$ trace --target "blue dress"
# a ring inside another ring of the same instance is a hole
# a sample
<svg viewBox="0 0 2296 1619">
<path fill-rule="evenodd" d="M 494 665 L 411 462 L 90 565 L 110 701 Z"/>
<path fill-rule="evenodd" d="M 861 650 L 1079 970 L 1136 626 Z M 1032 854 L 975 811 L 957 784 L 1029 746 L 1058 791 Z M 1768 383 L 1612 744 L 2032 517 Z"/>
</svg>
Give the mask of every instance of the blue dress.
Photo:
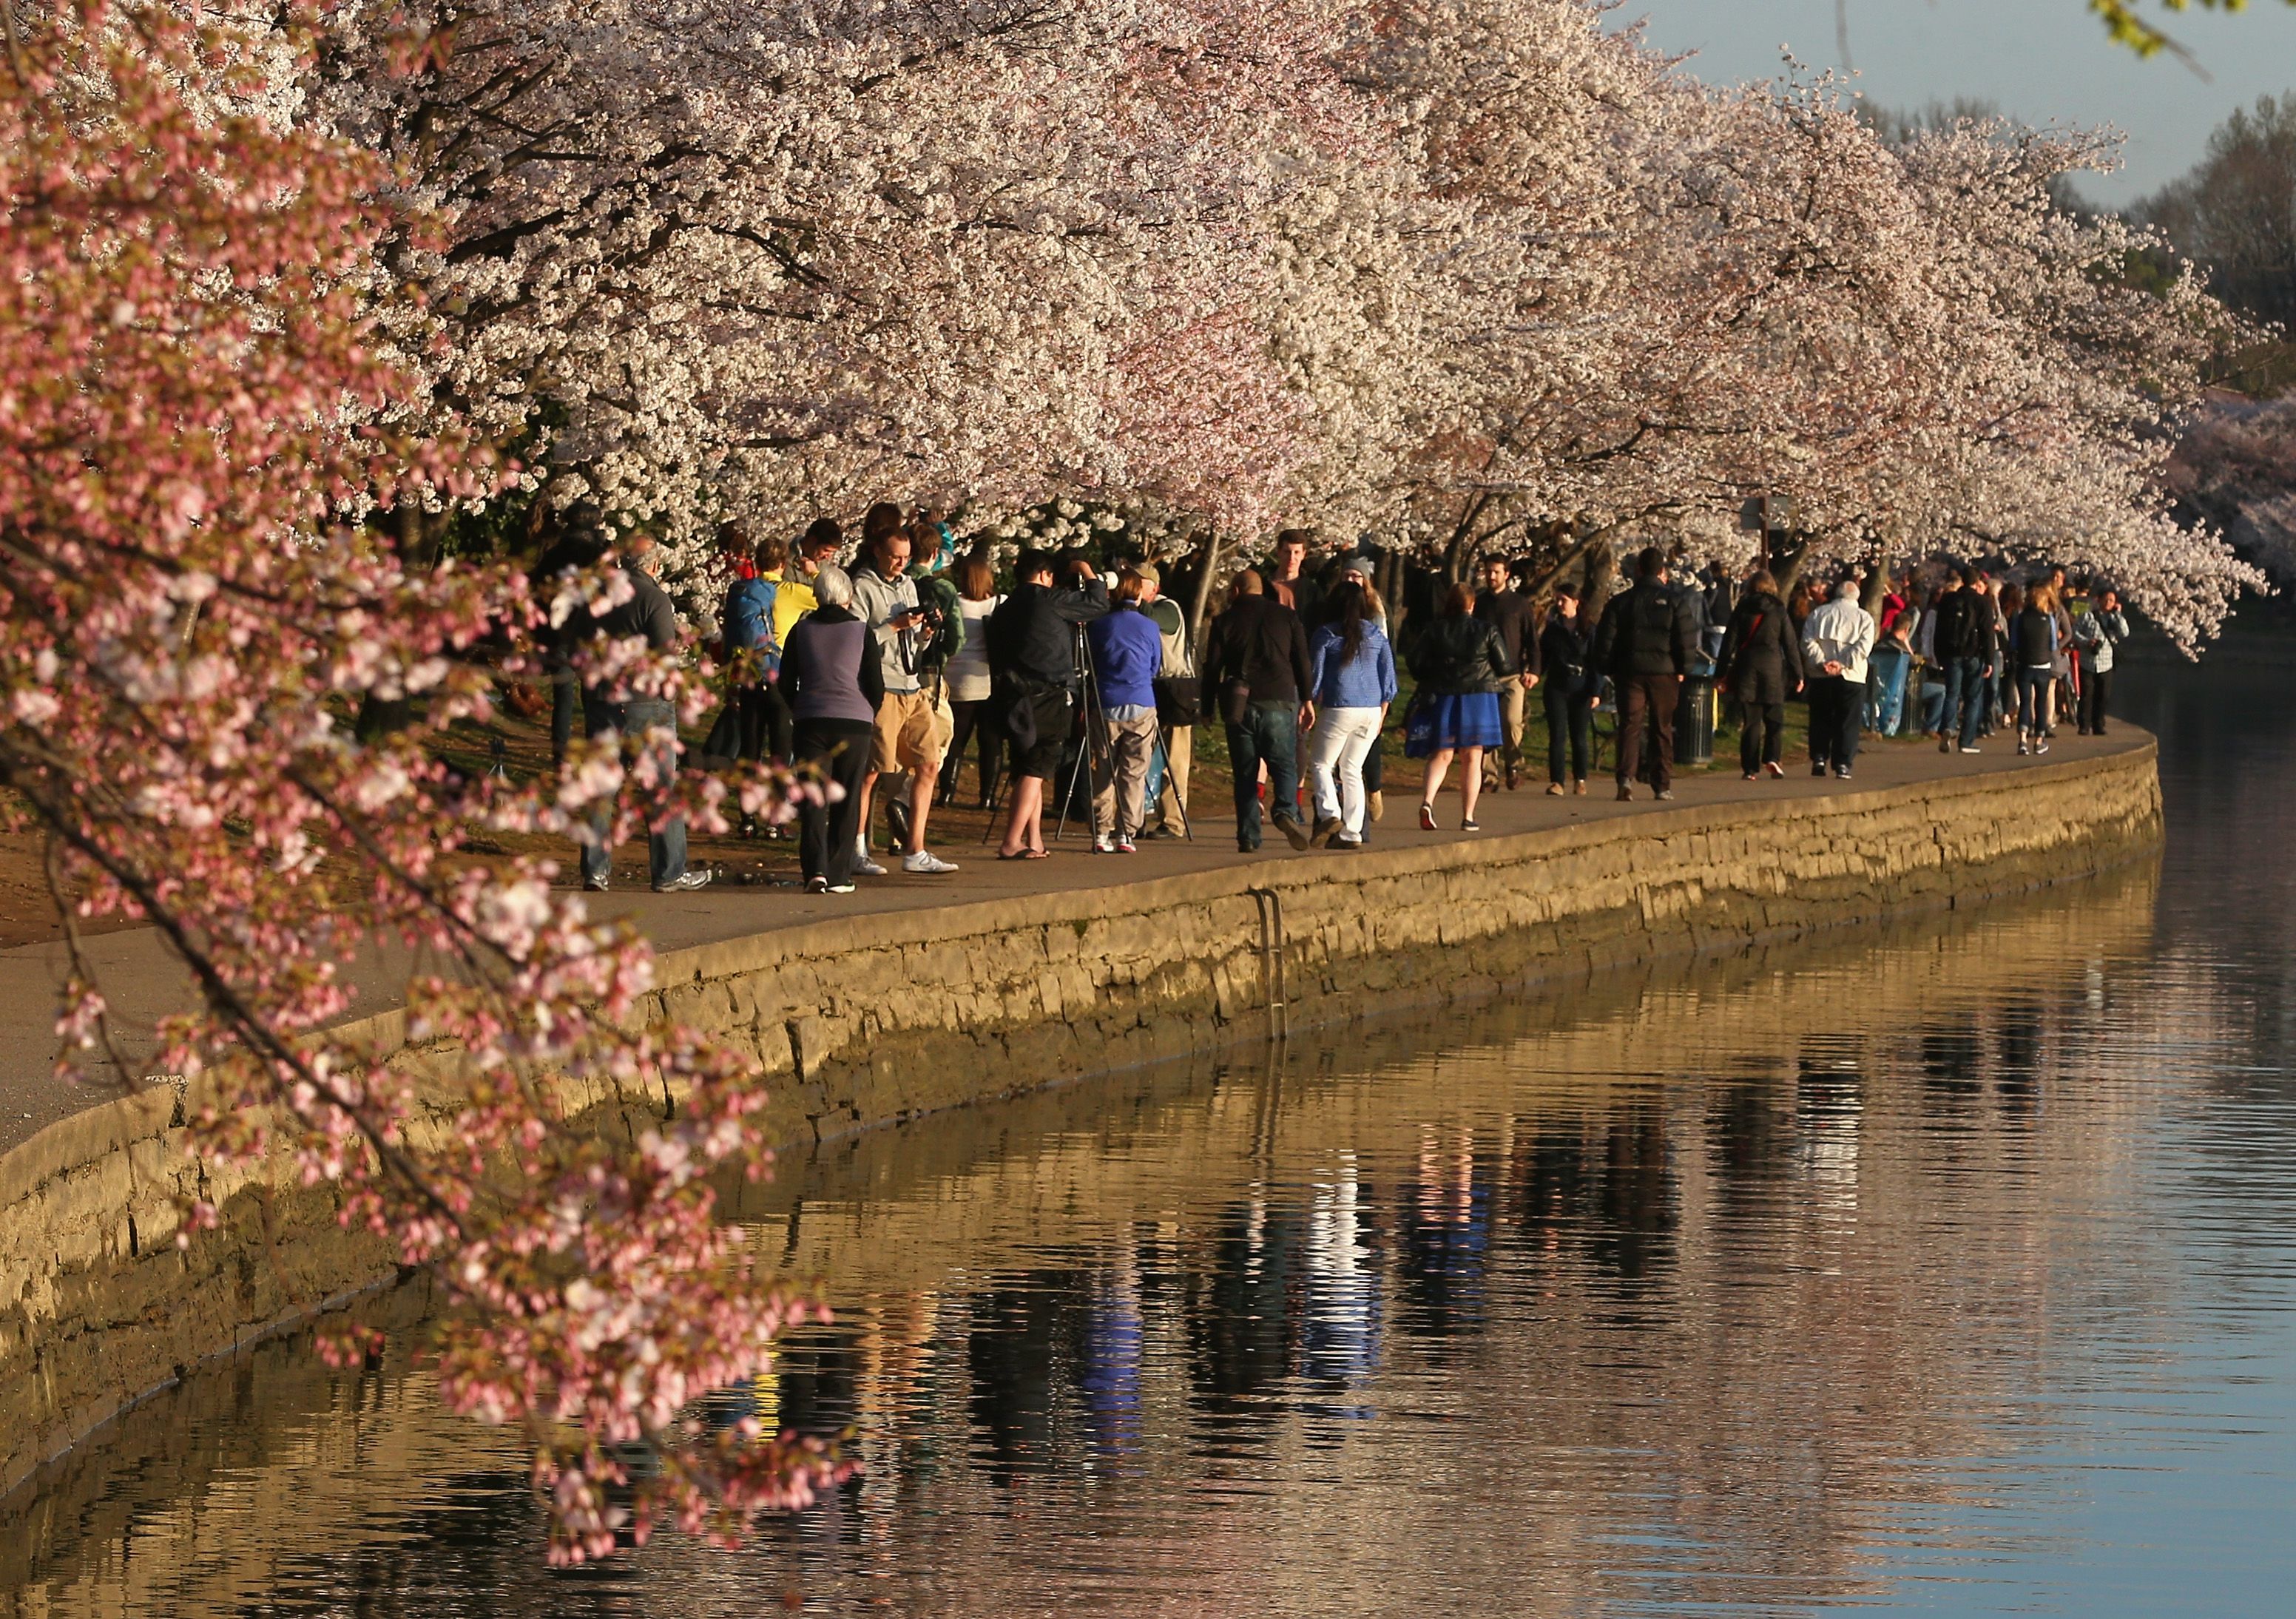
<svg viewBox="0 0 2296 1619">
<path fill-rule="evenodd" d="M 1421 695 L 1406 724 L 1406 756 L 1424 759 L 1435 751 L 1474 747 L 1496 748 L 1504 740 L 1497 694 L 1484 691 L 1447 695 Z"/>
</svg>

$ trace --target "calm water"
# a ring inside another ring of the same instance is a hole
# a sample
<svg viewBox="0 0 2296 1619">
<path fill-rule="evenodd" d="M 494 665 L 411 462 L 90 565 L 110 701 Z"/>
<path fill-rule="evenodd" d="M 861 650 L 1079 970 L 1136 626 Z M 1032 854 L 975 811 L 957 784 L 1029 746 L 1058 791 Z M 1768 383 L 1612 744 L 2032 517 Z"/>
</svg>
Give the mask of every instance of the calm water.
<svg viewBox="0 0 2296 1619">
<path fill-rule="evenodd" d="M 194 1382 L 0 1512 L 0 1601 L 28 1614 L 501 1615 L 1190 1615 L 1798 1613 L 1854 1606 L 1946 1613 L 2273 1614 L 2296 1606 L 2296 1089 L 2291 1083 L 2296 662 L 2232 658 L 2204 672 L 2131 672 L 2131 707 L 2163 735 L 2172 839 L 2163 862 L 2038 897 L 1734 959 L 1620 976 L 1531 1003 L 1153 1076 L 1123 1106 L 1093 1085 L 863 1141 L 789 1174 L 747 1211 L 794 1266 L 833 1274 L 841 1323 L 801 1345 L 755 1400 L 793 1426 L 853 1432 L 866 1472 L 837 1500 L 729 1556 L 668 1539 L 605 1571 L 549 1575 L 514 1452 L 439 1415 L 417 1370 L 332 1378 L 292 1345 Z"/>
</svg>

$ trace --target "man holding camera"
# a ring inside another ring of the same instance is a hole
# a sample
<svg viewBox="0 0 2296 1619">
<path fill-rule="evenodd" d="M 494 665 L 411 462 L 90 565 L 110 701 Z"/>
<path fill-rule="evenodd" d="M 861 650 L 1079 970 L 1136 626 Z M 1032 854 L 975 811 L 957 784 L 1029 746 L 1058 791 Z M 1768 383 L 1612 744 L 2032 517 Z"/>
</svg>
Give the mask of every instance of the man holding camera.
<svg viewBox="0 0 2296 1619">
<path fill-rule="evenodd" d="M 925 848 L 927 822 L 942 759 L 934 707 L 919 669 L 919 651 L 931 642 L 937 617 L 920 603 L 916 584 L 906 576 L 913 544 L 898 506 L 879 502 L 865 515 L 863 564 L 852 575 L 856 607 L 879 643 L 885 695 L 877 711 L 871 770 L 863 781 L 856 871 L 862 875 L 882 875 L 883 869 L 869 859 L 867 846 L 873 787 L 880 775 L 906 773 L 908 816 L 902 869 L 912 874 L 944 874 L 959 869 Z"/>
</svg>

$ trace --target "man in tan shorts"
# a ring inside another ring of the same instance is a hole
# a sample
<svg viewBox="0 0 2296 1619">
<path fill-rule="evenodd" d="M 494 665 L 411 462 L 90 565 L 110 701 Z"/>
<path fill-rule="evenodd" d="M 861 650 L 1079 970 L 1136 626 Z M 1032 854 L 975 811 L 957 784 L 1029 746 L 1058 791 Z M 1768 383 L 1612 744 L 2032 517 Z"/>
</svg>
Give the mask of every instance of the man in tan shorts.
<svg viewBox="0 0 2296 1619">
<path fill-rule="evenodd" d="M 885 696 L 876 714 L 871 771 L 861 788 L 860 847 L 855 869 L 865 876 L 883 871 L 868 859 L 866 846 L 873 788 L 879 775 L 906 773 L 909 828 L 902 870 L 916 875 L 954 872 L 958 867 L 932 854 L 925 846 L 927 822 L 942 760 L 934 702 L 917 672 L 917 652 L 931 638 L 930 614 L 921 606 L 914 583 L 906 575 L 912 544 L 898 507 L 881 502 L 865 516 L 863 562 L 852 574 L 857 608 L 878 642 Z"/>
</svg>

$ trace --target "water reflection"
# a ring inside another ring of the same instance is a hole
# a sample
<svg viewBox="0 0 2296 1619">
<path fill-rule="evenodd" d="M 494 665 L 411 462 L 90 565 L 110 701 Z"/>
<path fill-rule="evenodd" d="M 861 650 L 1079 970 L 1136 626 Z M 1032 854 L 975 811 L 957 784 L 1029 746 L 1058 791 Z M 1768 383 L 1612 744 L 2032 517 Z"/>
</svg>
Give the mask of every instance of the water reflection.
<svg viewBox="0 0 2296 1619">
<path fill-rule="evenodd" d="M 2286 1083 L 2289 911 L 2241 904 L 2259 876 L 2194 852 L 2286 830 L 2194 752 L 2169 770 L 2182 842 L 2165 864 L 2027 900 L 1721 961 L 1663 966 L 1431 1026 L 1381 1028 L 1139 1079 L 1140 1101 L 1111 1116 L 1089 1086 L 843 1145 L 743 1206 L 791 1268 L 837 1278 L 840 1323 L 796 1342 L 772 1377 L 712 1406 L 849 1439 L 865 1470 L 837 1498 L 734 1556 L 667 1539 L 606 1572 L 545 1575 L 514 1450 L 441 1418 L 405 1361 L 338 1380 L 285 1346 L 145 1409 L 0 1523 L 0 1590 L 24 1614 L 748 1614 L 785 1603 L 819 1614 L 1784 1612 L 1893 1602 L 1953 1610 L 2268 1611 L 2295 1569 L 2282 1533 L 2296 1477 L 2296 1206 L 2284 1180 L 2296 1137 Z M 2185 743 L 2259 754 L 2211 722 Z"/>
</svg>

